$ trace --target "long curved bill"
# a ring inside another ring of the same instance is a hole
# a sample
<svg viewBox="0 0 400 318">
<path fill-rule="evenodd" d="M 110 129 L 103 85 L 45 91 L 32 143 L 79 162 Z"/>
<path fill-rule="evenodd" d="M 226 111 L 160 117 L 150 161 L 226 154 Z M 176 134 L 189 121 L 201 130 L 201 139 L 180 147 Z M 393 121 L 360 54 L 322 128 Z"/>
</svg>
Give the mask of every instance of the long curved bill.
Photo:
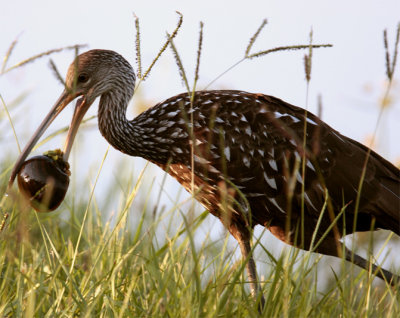
<svg viewBox="0 0 400 318">
<path fill-rule="evenodd" d="M 86 98 L 84 97 L 83 97 L 79 99 L 78 100 L 76 104 L 73 116 L 68 132 L 64 148 L 64 158 L 63 156 L 64 161 L 68 161 L 69 156 L 75 137 L 81 122 L 84 116 L 91 104 L 91 103 L 87 102 Z"/>
<path fill-rule="evenodd" d="M 65 89 L 53 107 L 42 122 L 29 141 L 18 158 L 14 166 L 9 179 L 8 188 L 9 190 L 11 188 L 18 172 L 27 157 L 40 138 L 49 126 L 64 108 L 74 99 L 79 95 L 78 93 L 72 94 Z M 83 117 L 90 105 L 87 104 L 84 98 L 80 98 L 77 102 L 72 121 L 68 133 L 64 154 L 64 160 L 67 161 L 70 151 L 80 123 Z"/>
</svg>

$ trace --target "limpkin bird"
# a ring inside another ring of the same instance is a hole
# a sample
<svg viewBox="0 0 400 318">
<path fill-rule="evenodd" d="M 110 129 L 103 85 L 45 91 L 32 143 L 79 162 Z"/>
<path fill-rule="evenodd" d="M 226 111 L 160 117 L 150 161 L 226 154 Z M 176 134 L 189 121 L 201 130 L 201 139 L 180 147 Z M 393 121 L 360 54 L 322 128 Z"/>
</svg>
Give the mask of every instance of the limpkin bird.
<svg viewBox="0 0 400 318">
<path fill-rule="evenodd" d="M 359 231 L 386 229 L 400 235 L 400 172 L 395 166 L 367 147 L 341 134 L 312 114 L 272 96 L 229 90 L 198 91 L 193 94 L 184 93 L 168 99 L 145 111 L 131 121 L 126 118 L 127 106 L 134 92 L 135 74 L 130 64 L 118 53 L 107 50 L 91 50 L 78 56 L 69 68 L 66 79 L 66 88 L 20 156 L 10 178 L 10 186 L 28 154 L 55 117 L 75 98 L 79 97 L 69 131 L 65 153 L 67 158 L 80 122 L 90 106 L 99 96 L 98 120 L 100 132 L 113 147 L 129 156 L 140 156 L 160 167 L 176 179 L 211 213 L 219 219 L 239 243 L 246 265 L 252 294 L 256 294 L 259 290 L 251 246 L 252 229 L 257 225 L 262 225 L 278 238 L 288 244 L 323 254 L 340 257 L 343 250 L 345 259 L 365 269 L 372 268 L 376 275 L 391 282 L 398 276 L 379 268 L 345 248 L 340 240 L 342 236 Z"/>
</svg>

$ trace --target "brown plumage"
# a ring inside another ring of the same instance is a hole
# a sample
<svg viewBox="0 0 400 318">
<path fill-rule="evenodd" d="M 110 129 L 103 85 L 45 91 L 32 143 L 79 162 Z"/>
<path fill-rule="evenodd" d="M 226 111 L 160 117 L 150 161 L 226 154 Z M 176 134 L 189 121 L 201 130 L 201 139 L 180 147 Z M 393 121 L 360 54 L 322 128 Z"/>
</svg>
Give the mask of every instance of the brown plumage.
<svg viewBox="0 0 400 318">
<path fill-rule="evenodd" d="M 110 144 L 122 152 L 132 156 L 140 156 L 159 166 L 179 181 L 198 201 L 224 224 L 239 243 L 244 257 L 250 259 L 247 265 L 253 294 L 257 292 L 255 264 L 251 256 L 250 242 L 251 232 L 255 225 L 265 226 L 278 238 L 291 245 L 329 255 L 340 256 L 342 249 L 339 239 L 345 234 L 379 228 L 388 229 L 400 236 L 400 173 L 397 168 L 373 151 L 355 141 L 340 134 L 311 113 L 271 96 L 229 90 L 197 91 L 192 100 L 189 93 L 180 94 L 154 106 L 130 121 L 126 119 L 126 107 L 134 91 L 135 75 L 129 63 L 117 53 L 104 50 L 92 50 L 77 56 L 77 64 L 72 63 L 67 74 L 67 87 L 52 111 L 42 124 L 22 154 L 10 179 L 11 184 L 22 162 L 54 117 L 75 97 L 82 96 L 77 103 L 65 153 L 67 159 L 78 126 L 86 111 L 96 98 L 100 97 L 98 117 L 100 131 Z M 368 262 L 346 250 L 345 257 L 360 266 L 368 269 Z M 376 275 L 391 280 L 396 277 L 384 270 L 379 270 Z M 310 246 L 314 230 L 316 234 L 314 246 Z M 317 229 L 317 223 L 322 210 L 324 213 Z M 192 183 L 192 161 L 194 165 L 194 179 Z M 361 191 L 358 186 L 363 175 Z M 325 239 L 320 240 L 326 231 Z"/>
</svg>

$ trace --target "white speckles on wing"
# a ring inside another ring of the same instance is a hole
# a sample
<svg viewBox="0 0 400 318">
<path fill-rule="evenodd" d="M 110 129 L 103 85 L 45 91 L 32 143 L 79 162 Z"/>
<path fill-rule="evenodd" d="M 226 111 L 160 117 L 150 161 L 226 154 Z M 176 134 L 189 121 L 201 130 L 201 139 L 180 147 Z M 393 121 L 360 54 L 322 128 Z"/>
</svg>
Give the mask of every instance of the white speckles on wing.
<svg viewBox="0 0 400 318">
<path fill-rule="evenodd" d="M 275 190 L 277 190 L 277 187 L 276 182 L 274 178 L 269 178 L 266 172 L 263 173 L 264 176 L 264 180 L 267 182 L 269 186 Z"/>
<path fill-rule="evenodd" d="M 199 139 L 195 139 L 195 146 L 198 146 L 204 143 L 205 142 Z M 189 143 L 191 146 L 193 143 L 193 142 L 190 138 Z"/>
<path fill-rule="evenodd" d="M 290 138 L 289 140 L 290 144 L 291 144 L 295 147 L 297 147 L 297 143 L 294 139 Z"/>
<path fill-rule="evenodd" d="M 180 138 L 187 138 L 188 134 L 186 132 L 179 128 L 177 128 L 171 133 L 170 137 L 175 139 Z"/>
<path fill-rule="evenodd" d="M 274 171 L 278 172 L 277 164 L 275 160 L 272 159 L 268 161 L 270 166 Z"/>
<path fill-rule="evenodd" d="M 245 183 L 246 183 L 255 179 L 255 177 L 242 177 L 244 178 L 240 178 L 238 181 L 238 182 Z"/>
<path fill-rule="evenodd" d="M 171 127 L 175 125 L 175 122 L 172 120 L 163 120 L 159 122 L 158 125 L 158 126 L 163 127 L 167 127 L 167 128 Z"/>
<path fill-rule="evenodd" d="M 294 123 L 296 123 L 300 122 L 300 119 L 296 117 L 289 114 L 286 115 L 288 116 L 292 119 Z"/>
<path fill-rule="evenodd" d="M 185 114 L 189 115 L 195 112 L 196 111 L 195 108 L 191 108 L 185 112 L 187 113 Z"/>
<path fill-rule="evenodd" d="M 341 136 L 333 130 L 332 129 L 332 134 L 340 140 L 340 141 L 345 142 Z M 331 152 L 331 149 L 329 149 L 327 150 Z"/>
<path fill-rule="evenodd" d="M 178 111 L 171 111 L 173 112 L 168 112 L 166 115 L 167 118 L 173 118 L 177 116 L 179 114 Z"/>
<path fill-rule="evenodd" d="M 169 128 L 165 126 L 162 126 L 160 127 L 156 130 L 157 135 L 158 134 L 160 134 L 164 132 Z"/>
<path fill-rule="evenodd" d="M 148 126 L 146 127 L 141 127 L 140 130 L 143 135 L 150 135 L 154 133 L 154 127 Z"/>
<path fill-rule="evenodd" d="M 154 120 L 153 117 L 150 117 L 148 118 L 144 121 L 142 122 L 142 126 L 144 126 L 152 124 Z"/>
<path fill-rule="evenodd" d="M 191 122 L 189 122 L 183 118 L 180 118 L 177 123 L 179 125 L 187 125 Z"/>
<path fill-rule="evenodd" d="M 312 207 L 313 209 L 317 211 L 317 209 L 314 205 L 310 199 L 308 194 L 305 192 L 304 193 L 304 197 L 306 201 L 306 203 Z"/>
<path fill-rule="evenodd" d="M 225 158 L 227 161 L 230 161 L 231 154 L 230 153 L 230 148 L 231 147 L 227 146 L 224 148 L 224 152 Z"/>
<path fill-rule="evenodd" d="M 313 125 L 317 126 L 317 123 L 310 118 L 308 116 L 306 119 L 308 123 Z"/>
<path fill-rule="evenodd" d="M 265 196 L 265 193 L 247 193 L 247 197 L 254 197 L 252 198 L 257 197 L 261 197 Z"/>
<path fill-rule="evenodd" d="M 245 131 L 247 135 L 251 136 L 252 133 L 251 128 L 249 125 L 248 127 L 246 127 Z"/>
<path fill-rule="evenodd" d="M 316 187 L 321 193 L 325 193 L 325 190 L 319 182 L 318 184 L 317 182 Z"/>
<path fill-rule="evenodd" d="M 216 145 L 212 144 L 210 145 L 209 145 L 211 150 L 218 150 L 218 147 Z"/>
<path fill-rule="evenodd" d="M 167 153 L 168 151 L 169 150 L 164 148 L 162 149 L 157 150 L 162 153 Z"/>
<path fill-rule="evenodd" d="M 182 154 L 183 152 L 183 150 L 179 147 L 174 147 L 172 148 L 175 153 Z"/>
<path fill-rule="evenodd" d="M 251 160 L 247 155 L 243 155 L 242 159 L 244 164 L 247 168 L 250 168 L 251 164 Z"/>
<path fill-rule="evenodd" d="M 258 113 L 267 113 L 268 111 L 265 106 L 263 106 L 259 109 Z M 258 100 L 257 101 L 258 103 L 262 103 Z"/>
<path fill-rule="evenodd" d="M 315 172 L 316 172 L 316 171 L 313 164 L 312 164 L 308 159 L 307 162 L 306 166 L 311 170 Z"/>
<path fill-rule="evenodd" d="M 301 161 L 301 157 L 299 153 L 296 151 L 294 151 L 294 154 L 296 161 L 300 162 Z M 291 142 L 293 145 L 292 141 L 291 139 Z M 296 145 L 295 142 L 294 145 Z"/>
<path fill-rule="evenodd" d="M 193 157 L 194 157 L 194 161 L 197 163 L 202 164 L 208 164 L 211 162 L 202 157 L 200 157 L 195 154 Z"/>
<path fill-rule="evenodd" d="M 203 127 L 202 124 L 197 121 L 196 121 L 192 124 L 194 124 L 194 128 L 199 129 L 201 129 Z"/>
<path fill-rule="evenodd" d="M 161 136 L 156 135 L 154 138 L 158 144 L 170 144 L 174 143 L 174 140 L 172 139 L 160 137 Z"/>
<path fill-rule="evenodd" d="M 299 181 L 300 185 L 303 181 L 302 177 L 299 171 L 297 171 L 296 174 L 296 179 L 298 183 Z"/>
<path fill-rule="evenodd" d="M 288 113 L 286 113 L 274 112 L 274 117 L 281 120 L 288 119 L 290 118 L 293 123 L 295 124 L 301 121 L 301 119 Z M 316 124 L 315 122 L 310 119 L 309 123 Z M 309 119 L 308 117 L 307 120 Z"/>
<path fill-rule="evenodd" d="M 213 166 L 212 165 L 208 165 L 208 171 L 212 173 L 220 174 L 221 172 Z"/>
<path fill-rule="evenodd" d="M 286 213 L 285 212 L 280 206 L 276 200 L 275 198 L 271 197 L 272 198 L 268 198 L 271 203 L 282 213 Z"/>
<path fill-rule="evenodd" d="M 157 108 L 152 108 L 149 112 L 149 113 L 151 116 L 155 115 L 156 111 L 157 113 Z"/>
<path fill-rule="evenodd" d="M 213 159 L 219 159 L 221 157 L 219 153 L 212 152 L 211 155 Z"/>
<path fill-rule="evenodd" d="M 274 158 L 275 150 L 274 152 L 274 147 L 269 147 L 268 152 L 269 155 L 273 158 Z"/>
</svg>

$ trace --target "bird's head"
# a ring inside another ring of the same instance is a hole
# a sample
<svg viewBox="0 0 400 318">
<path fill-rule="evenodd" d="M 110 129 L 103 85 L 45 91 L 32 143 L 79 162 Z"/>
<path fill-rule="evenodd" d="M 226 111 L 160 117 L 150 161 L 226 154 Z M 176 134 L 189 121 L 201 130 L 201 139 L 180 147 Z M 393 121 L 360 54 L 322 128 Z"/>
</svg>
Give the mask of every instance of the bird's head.
<svg viewBox="0 0 400 318">
<path fill-rule="evenodd" d="M 76 57 L 75 61 L 70 64 L 66 78 L 66 93 L 72 97 L 82 96 L 83 100 L 86 104 L 92 104 L 96 98 L 109 91 L 118 89 L 121 83 L 126 88 L 131 89 L 133 94 L 135 82 L 135 74 L 130 64 L 119 54 L 113 51 L 96 49 L 88 51 Z"/>
<path fill-rule="evenodd" d="M 85 114 L 96 98 L 113 90 L 122 90 L 131 97 L 135 84 L 135 74 L 129 62 L 124 59 L 121 55 L 113 51 L 105 50 L 91 50 L 77 56 L 69 67 L 66 78 L 65 87 L 55 104 L 34 134 L 20 155 L 14 167 L 9 180 L 9 187 L 11 186 L 22 164 L 32 149 L 48 127 L 63 109 L 72 101 L 78 97 L 68 134 L 64 151 L 64 160 L 67 161 L 72 145 L 74 139 L 80 124 Z"/>
</svg>

